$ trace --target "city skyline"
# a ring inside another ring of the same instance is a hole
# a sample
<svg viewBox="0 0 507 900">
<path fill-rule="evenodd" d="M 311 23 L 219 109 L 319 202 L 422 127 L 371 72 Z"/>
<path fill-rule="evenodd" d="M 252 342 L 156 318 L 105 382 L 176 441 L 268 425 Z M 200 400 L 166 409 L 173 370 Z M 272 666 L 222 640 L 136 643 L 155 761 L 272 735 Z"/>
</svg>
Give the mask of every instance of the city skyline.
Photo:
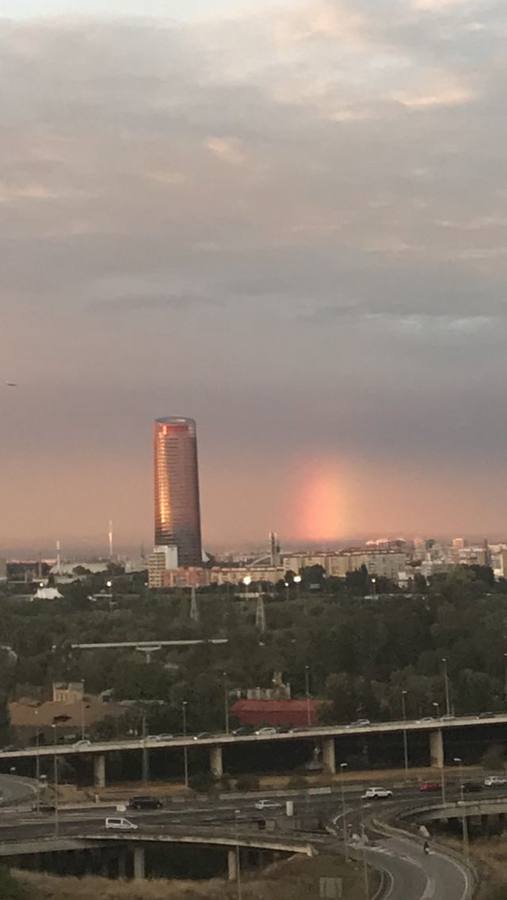
<svg viewBox="0 0 507 900">
<path fill-rule="evenodd" d="M 503 46 L 507 25 L 506 5 L 494 0 L 353 0 L 264 3 L 195 0 L 191 3 L 83 0 L 6 0 L 0 31 L 5 83 L 0 202 L 2 377 L 18 387 L 1 389 L 2 442 L 0 547 L 53 547 L 56 539 L 101 547 L 111 518 L 118 546 L 148 545 L 153 530 L 149 422 L 165 409 L 186 410 L 199 424 L 204 547 L 254 543 L 276 528 L 287 543 L 331 543 L 373 534 L 504 535 L 507 500 L 504 403 L 507 263 L 503 96 L 507 72 Z"/>
</svg>

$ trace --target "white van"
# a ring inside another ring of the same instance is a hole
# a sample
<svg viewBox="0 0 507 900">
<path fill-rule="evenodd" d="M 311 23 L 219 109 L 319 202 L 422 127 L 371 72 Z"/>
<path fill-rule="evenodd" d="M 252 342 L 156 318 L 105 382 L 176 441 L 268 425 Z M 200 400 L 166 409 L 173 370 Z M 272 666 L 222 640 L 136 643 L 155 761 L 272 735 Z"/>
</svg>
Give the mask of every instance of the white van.
<svg viewBox="0 0 507 900">
<path fill-rule="evenodd" d="M 105 819 L 105 826 L 106 830 L 121 830 L 125 831 L 130 830 L 138 830 L 138 825 L 132 822 L 128 819 L 123 817 L 109 817 Z"/>
</svg>

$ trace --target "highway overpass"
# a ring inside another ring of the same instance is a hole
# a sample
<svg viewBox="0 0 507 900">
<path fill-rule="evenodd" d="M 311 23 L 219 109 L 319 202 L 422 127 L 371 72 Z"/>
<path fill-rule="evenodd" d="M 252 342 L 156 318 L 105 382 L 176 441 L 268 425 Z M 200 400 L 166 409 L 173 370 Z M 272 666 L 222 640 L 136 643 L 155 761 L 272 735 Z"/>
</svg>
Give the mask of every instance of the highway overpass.
<svg viewBox="0 0 507 900">
<path fill-rule="evenodd" d="M 336 742 L 343 738 L 355 735 L 365 736 L 395 734 L 404 735 L 421 733 L 428 736 L 432 767 L 442 768 L 444 764 L 444 747 L 445 735 L 457 729 L 465 729 L 474 732 L 494 726 L 498 729 L 498 740 L 505 740 L 505 727 L 507 723 L 507 713 L 492 717 L 463 716 L 451 718 L 374 723 L 367 725 L 329 725 L 275 734 L 256 734 L 248 735 L 216 734 L 200 737 L 190 735 L 159 739 L 136 739 L 101 741 L 88 744 L 56 744 L 0 751 L 0 761 L 12 762 L 15 766 L 17 760 L 50 757 L 92 756 L 94 765 L 94 781 L 97 787 L 104 787 L 106 783 L 106 759 L 108 754 L 129 751 L 140 751 L 145 759 L 144 771 L 149 771 L 147 760 L 150 751 L 158 750 L 177 751 L 186 748 L 204 747 L 209 749 L 210 769 L 217 778 L 223 775 L 223 747 L 281 743 L 308 742 L 320 744 L 324 769 L 330 774 L 336 773 Z"/>
</svg>

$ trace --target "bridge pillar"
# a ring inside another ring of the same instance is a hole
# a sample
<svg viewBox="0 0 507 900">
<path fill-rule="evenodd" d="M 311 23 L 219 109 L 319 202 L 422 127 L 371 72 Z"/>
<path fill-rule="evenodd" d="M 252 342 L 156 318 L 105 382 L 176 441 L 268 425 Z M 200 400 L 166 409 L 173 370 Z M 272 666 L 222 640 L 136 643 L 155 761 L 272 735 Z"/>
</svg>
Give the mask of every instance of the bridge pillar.
<svg viewBox="0 0 507 900">
<path fill-rule="evenodd" d="M 133 851 L 134 869 L 134 879 L 141 880 L 145 878 L 145 851 L 143 847 L 136 846 Z"/>
<path fill-rule="evenodd" d="M 323 739 L 322 744 L 322 758 L 324 770 L 327 774 L 336 774 L 336 768 L 335 745 L 334 737 L 328 737 Z"/>
<path fill-rule="evenodd" d="M 126 879 L 127 875 L 127 850 L 121 850 L 118 856 L 118 879 Z"/>
<path fill-rule="evenodd" d="M 237 880 L 237 860 L 236 849 L 229 849 L 227 853 L 228 877 L 228 881 L 232 882 Z"/>
<path fill-rule="evenodd" d="M 221 778 L 223 775 L 223 754 L 221 746 L 210 746 L 210 766 L 212 774 L 216 778 Z"/>
<path fill-rule="evenodd" d="M 106 770 L 105 755 L 100 754 L 94 756 L 94 783 L 95 787 L 102 788 L 106 787 Z"/>
<path fill-rule="evenodd" d="M 444 766 L 444 750 L 443 733 L 441 729 L 430 732 L 430 751 L 431 767 L 442 769 Z"/>
<path fill-rule="evenodd" d="M 142 781 L 146 783 L 150 778 L 150 765 L 149 750 L 145 747 L 143 747 L 142 752 Z"/>
</svg>

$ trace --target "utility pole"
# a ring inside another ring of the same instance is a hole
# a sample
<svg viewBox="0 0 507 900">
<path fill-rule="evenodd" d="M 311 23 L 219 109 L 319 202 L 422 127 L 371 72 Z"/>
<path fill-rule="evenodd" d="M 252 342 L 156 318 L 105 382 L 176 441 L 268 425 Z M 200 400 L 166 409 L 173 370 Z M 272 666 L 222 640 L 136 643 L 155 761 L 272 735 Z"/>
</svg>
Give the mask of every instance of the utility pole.
<svg viewBox="0 0 507 900">
<path fill-rule="evenodd" d="M 402 690 L 401 695 L 403 723 L 404 721 L 403 738 L 404 762 L 405 780 L 408 781 L 408 737 L 406 725 L 406 721 L 407 717 L 406 712 L 406 702 L 407 690 Z"/>
<path fill-rule="evenodd" d="M 257 598 L 256 613 L 255 620 L 256 628 L 263 634 L 266 630 L 266 619 L 265 612 L 264 599 L 262 595 Z"/>
<path fill-rule="evenodd" d="M 199 621 L 199 610 L 198 606 L 197 599 L 196 587 L 192 584 L 191 589 L 190 619 L 198 624 Z"/>
<path fill-rule="evenodd" d="M 189 784 L 188 759 L 188 748 L 186 742 L 183 749 L 184 757 L 184 780 L 185 788 L 188 788 Z M 185 741 L 187 736 L 187 701 L 182 701 L 183 734 Z"/>
</svg>

